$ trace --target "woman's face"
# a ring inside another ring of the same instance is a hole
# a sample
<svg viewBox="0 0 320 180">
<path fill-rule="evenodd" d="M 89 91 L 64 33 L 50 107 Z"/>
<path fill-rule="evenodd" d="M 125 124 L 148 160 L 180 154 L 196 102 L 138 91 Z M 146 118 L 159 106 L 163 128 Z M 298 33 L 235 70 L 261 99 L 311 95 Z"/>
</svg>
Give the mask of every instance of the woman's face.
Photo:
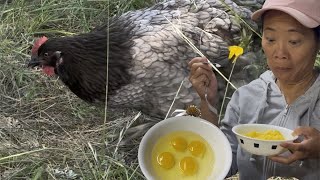
<svg viewBox="0 0 320 180">
<path fill-rule="evenodd" d="M 266 56 L 268 65 L 278 80 L 288 83 L 296 83 L 302 81 L 306 77 L 311 74 L 313 69 L 317 53 L 319 48 L 319 44 L 315 35 L 313 29 L 307 28 L 302 25 L 288 14 L 278 11 L 267 11 L 264 17 L 263 31 L 262 44 L 263 49 Z"/>
</svg>

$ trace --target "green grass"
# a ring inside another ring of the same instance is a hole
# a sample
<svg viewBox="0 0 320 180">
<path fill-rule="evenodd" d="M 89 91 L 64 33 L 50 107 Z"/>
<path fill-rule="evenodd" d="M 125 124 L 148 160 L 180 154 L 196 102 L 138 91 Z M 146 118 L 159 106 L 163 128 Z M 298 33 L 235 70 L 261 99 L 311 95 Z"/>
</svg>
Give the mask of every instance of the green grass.
<svg viewBox="0 0 320 180">
<path fill-rule="evenodd" d="M 94 27 L 107 21 L 108 16 L 113 16 L 127 11 L 150 6 L 154 1 L 139 0 L 115 1 L 53 0 L 20 0 L 7 3 L 1 2 L 0 7 L 0 119 L 0 179 L 73 179 L 77 178 L 88 179 L 143 179 L 136 158 L 136 154 L 127 150 L 125 146 L 118 145 L 119 140 L 125 136 L 128 124 L 135 119 L 136 112 L 129 111 L 125 118 L 115 112 L 108 118 L 117 120 L 104 123 L 104 107 L 97 107 L 87 104 L 73 95 L 58 79 L 46 77 L 40 72 L 32 71 L 26 67 L 26 63 L 30 56 L 30 52 L 34 39 L 42 35 L 50 36 L 63 36 L 86 32 Z M 136 147 L 138 142 L 131 143 Z"/>
</svg>

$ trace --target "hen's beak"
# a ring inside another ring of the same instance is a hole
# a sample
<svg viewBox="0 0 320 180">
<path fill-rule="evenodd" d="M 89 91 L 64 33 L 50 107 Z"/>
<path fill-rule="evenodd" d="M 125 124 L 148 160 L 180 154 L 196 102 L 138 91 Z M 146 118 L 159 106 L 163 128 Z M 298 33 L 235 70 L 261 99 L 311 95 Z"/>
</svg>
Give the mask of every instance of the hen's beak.
<svg viewBox="0 0 320 180">
<path fill-rule="evenodd" d="M 27 67 L 31 67 L 32 68 L 40 65 L 40 62 L 37 56 L 31 56 L 31 59 L 28 63 Z"/>
</svg>

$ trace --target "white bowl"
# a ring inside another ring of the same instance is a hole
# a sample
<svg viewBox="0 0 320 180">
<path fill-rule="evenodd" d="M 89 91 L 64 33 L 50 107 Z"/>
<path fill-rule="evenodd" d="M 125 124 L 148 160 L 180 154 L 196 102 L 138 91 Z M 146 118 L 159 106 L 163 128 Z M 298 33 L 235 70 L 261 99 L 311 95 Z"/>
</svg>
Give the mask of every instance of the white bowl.
<svg viewBox="0 0 320 180">
<path fill-rule="evenodd" d="M 288 150 L 279 145 L 284 142 L 293 142 L 296 138 L 297 140 L 298 136 L 293 136 L 292 134 L 292 130 L 286 128 L 273 125 L 263 124 L 241 124 L 243 125 L 238 125 L 233 127 L 232 130 L 236 135 L 239 143 L 242 148 L 251 153 L 257 155 L 267 156 L 276 155 L 280 154 Z M 268 130 L 277 130 L 284 136 L 285 140 L 262 140 L 256 139 L 249 137 L 243 135 L 247 133 L 253 131 L 262 132 L 266 131 Z"/>
<path fill-rule="evenodd" d="M 138 159 L 140 167 L 144 175 L 148 180 L 152 180 L 156 179 L 156 175 L 153 169 L 151 160 L 152 154 L 152 150 L 158 139 L 163 136 L 169 133 L 176 131 L 190 131 L 198 134 L 207 141 L 210 145 L 213 151 L 215 159 L 215 163 L 211 174 L 208 179 L 221 180 L 225 178 L 231 166 L 232 160 L 232 153 L 230 145 L 228 140 L 221 130 L 212 124 L 202 119 L 190 116 L 180 116 L 166 119 L 161 121 L 148 130 L 142 139 L 139 146 L 138 155 Z"/>
</svg>

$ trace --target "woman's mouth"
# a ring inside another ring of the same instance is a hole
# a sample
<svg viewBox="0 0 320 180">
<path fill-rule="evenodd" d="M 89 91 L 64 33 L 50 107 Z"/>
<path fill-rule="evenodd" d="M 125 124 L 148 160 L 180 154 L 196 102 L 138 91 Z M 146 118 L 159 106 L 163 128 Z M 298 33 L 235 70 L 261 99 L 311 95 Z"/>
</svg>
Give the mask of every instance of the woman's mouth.
<svg viewBox="0 0 320 180">
<path fill-rule="evenodd" d="M 276 67 L 275 70 L 277 71 L 286 72 L 284 71 L 288 71 L 292 68 L 282 67 Z"/>
</svg>

